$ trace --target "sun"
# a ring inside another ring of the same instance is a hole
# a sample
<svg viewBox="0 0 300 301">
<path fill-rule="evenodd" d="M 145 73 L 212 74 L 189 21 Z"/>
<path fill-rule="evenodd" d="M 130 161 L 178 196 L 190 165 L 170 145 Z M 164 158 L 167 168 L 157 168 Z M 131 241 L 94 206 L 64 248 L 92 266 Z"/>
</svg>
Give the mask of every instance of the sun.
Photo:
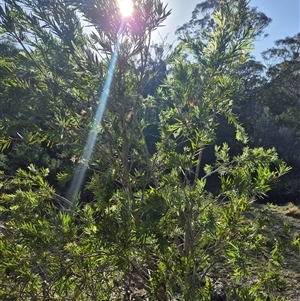
<svg viewBox="0 0 300 301">
<path fill-rule="evenodd" d="M 132 15 L 133 9 L 133 4 L 132 0 L 118 0 L 118 3 L 120 10 L 121 13 L 124 18 L 129 17 Z"/>
</svg>

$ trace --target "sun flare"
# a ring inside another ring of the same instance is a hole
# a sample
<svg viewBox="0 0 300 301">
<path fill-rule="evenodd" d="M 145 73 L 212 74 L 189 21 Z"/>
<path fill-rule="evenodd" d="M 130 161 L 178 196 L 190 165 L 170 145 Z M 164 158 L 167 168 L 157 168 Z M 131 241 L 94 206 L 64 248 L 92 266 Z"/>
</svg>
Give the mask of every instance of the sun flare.
<svg viewBox="0 0 300 301">
<path fill-rule="evenodd" d="M 124 18 L 131 16 L 133 11 L 133 4 L 132 0 L 119 0 L 118 2 L 120 10 L 121 13 Z"/>
</svg>

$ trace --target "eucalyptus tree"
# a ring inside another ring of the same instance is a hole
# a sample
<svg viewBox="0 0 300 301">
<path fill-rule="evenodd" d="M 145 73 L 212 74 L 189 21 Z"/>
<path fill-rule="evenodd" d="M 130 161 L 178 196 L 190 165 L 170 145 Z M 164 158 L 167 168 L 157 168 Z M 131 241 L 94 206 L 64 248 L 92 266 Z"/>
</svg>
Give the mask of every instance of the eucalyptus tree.
<svg viewBox="0 0 300 301">
<path fill-rule="evenodd" d="M 1 120 L 4 135 L 23 127 L 29 132 L 28 141 L 62 148 L 75 166 L 57 174 L 57 179 L 62 183 L 68 182 L 78 165 L 86 165 L 89 171 L 84 188 L 92 194 L 88 204 L 74 203 L 57 193 L 46 180 L 51 168 L 29 165 L 28 170 L 20 169 L 13 177 L 2 173 L 0 209 L 4 215 L 1 228 L 0 261 L 1 278 L 0 295 L 3 300 L 130 300 L 133 295 L 154 300 L 209 300 L 218 292 L 214 290 L 215 278 L 223 277 L 224 289 L 229 297 L 241 300 L 263 300 L 265 293 L 275 297 L 278 288 L 285 288 L 279 267 L 283 260 L 284 248 L 290 246 L 283 230 L 279 237 L 270 236 L 268 214 L 259 210 L 253 214 L 252 202 L 267 193 L 275 181 L 290 169 L 278 158 L 274 149 L 249 148 L 246 134 L 237 117 L 232 111 L 233 99 L 242 95 L 241 79 L 235 69 L 249 59 L 249 47 L 256 34 L 255 23 L 245 0 L 222 1 L 212 16 L 214 21 L 204 40 L 194 39 L 188 35 L 167 59 L 170 72 L 155 94 L 144 96 L 143 90 L 151 69 L 150 50 L 151 34 L 170 13 L 161 1 L 136 0 L 134 14 L 122 23 L 116 1 L 19 1 L 8 0 L 1 12 L 2 28 L 19 42 L 28 63 L 26 70 L 33 77 L 21 81 L 16 75 L 10 86 L 23 84 L 24 96 L 14 100 L 19 114 Z M 98 136 L 90 162 L 82 162 L 81 157 L 98 103 L 99 96 L 121 27 L 123 33 L 104 120 L 97 128 Z M 216 145 L 216 131 L 218 127 L 218 115 L 230 123 L 242 148 L 239 154 L 231 156 L 229 143 Z M 203 166 L 201 153 L 209 146 L 215 147 L 215 164 Z M 218 175 L 221 185 L 215 196 L 207 190 L 206 182 L 212 175 Z M 94 28 L 89 36 L 84 33 L 80 17 Z M 150 150 L 149 136 L 155 135 L 154 147 Z M 23 66 L 15 66 L 16 72 L 22 71 Z M 150 126 L 155 126 L 156 132 L 148 131 Z"/>
<path fill-rule="evenodd" d="M 300 104 L 299 101 L 300 92 L 298 84 L 299 80 L 299 33 L 292 37 L 288 37 L 275 41 L 275 46 L 262 53 L 266 64 L 266 69 L 264 82 L 253 91 L 254 92 L 250 97 L 253 103 L 259 102 L 256 120 L 248 120 L 248 122 L 255 131 L 253 136 L 255 143 L 259 144 L 265 147 L 275 146 L 280 156 L 286 160 L 293 168 L 292 172 L 283 179 L 278 187 L 271 195 L 273 200 L 280 203 L 293 202 L 297 202 L 299 198 L 297 193 L 299 189 L 298 180 L 300 164 L 299 141 L 299 130 L 300 126 L 299 122 L 298 113 Z"/>
<path fill-rule="evenodd" d="M 275 46 L 262 53 L 268 65 L 267 75 L 268 83 L 265 88 L 267 95 L 265 99 L 265 102 L 268 107 L 268 113 L 277 125 L 293 128 L 296 134 L 299 134 L 299 121 L 297 113 L 297 109 L 299 108 L 299 101 L 300 91 L 297 83 L 299 80 L 300 58 L 300 33 L 292 37 L 288 37 L 275 41 Z"/>
</svg>

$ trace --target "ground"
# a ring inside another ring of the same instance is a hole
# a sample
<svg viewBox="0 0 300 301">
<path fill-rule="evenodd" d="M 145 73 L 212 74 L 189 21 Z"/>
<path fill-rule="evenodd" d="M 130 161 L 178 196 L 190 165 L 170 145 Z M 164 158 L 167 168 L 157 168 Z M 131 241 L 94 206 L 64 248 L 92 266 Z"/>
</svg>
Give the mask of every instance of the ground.
<svg viewBox="0 0 300 301">
<path fill-rule="evenodd" d="M 282 271 L 286 280 L 290 283 L 290 287 L 286 293 L 286 298 L 291 301 L 300 301 L 300 254 L 296 254 L 291 251 L 287 253 L 286 262 L 284 266 Z M 279 225 L 285 222 L 290 224 L 292 234 L 294 238 L 300 238 L 300 207 L 290 203 L 284 206 L 272 206 L 270 209 L 273 214 L 278 218 L 278 223 Z"/>
</svg>

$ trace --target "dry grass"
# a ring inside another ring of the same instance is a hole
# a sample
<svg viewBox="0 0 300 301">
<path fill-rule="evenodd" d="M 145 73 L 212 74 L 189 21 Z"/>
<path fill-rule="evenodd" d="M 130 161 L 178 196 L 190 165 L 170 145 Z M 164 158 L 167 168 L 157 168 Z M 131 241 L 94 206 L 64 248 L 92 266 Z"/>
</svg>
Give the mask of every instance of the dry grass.
<svg viewBox="0 0 300 301">
<path fill-rule="evenodd" d="M 272 206 L 271 209 L 273 212 L 287 216 L 294 217 L 292 218 L 300 219 L 300 210 L 299 206 L 296 205 L 292 203 L 289 203 L 283 206 Z"/>
<path fill-rule="evenodd" d="M 290 284 L 290 286 L 285 297 L 290 301 L 300 301 L 300 253 L 289 250 L 285 255 L 285 264 L 282 269 L 282 273 L 284 277 Z M 290 225 L 290 229 L 291 239 L 296 239 L 300 237 L 300 207 L 292 203 L 288 203 L 284 206 L 270 205 L 269 208 L 270 210 L 277 219 L 278 221 L 278 226 L 282 226 L 282 223 L 286 222 Z"/>
</svg>

